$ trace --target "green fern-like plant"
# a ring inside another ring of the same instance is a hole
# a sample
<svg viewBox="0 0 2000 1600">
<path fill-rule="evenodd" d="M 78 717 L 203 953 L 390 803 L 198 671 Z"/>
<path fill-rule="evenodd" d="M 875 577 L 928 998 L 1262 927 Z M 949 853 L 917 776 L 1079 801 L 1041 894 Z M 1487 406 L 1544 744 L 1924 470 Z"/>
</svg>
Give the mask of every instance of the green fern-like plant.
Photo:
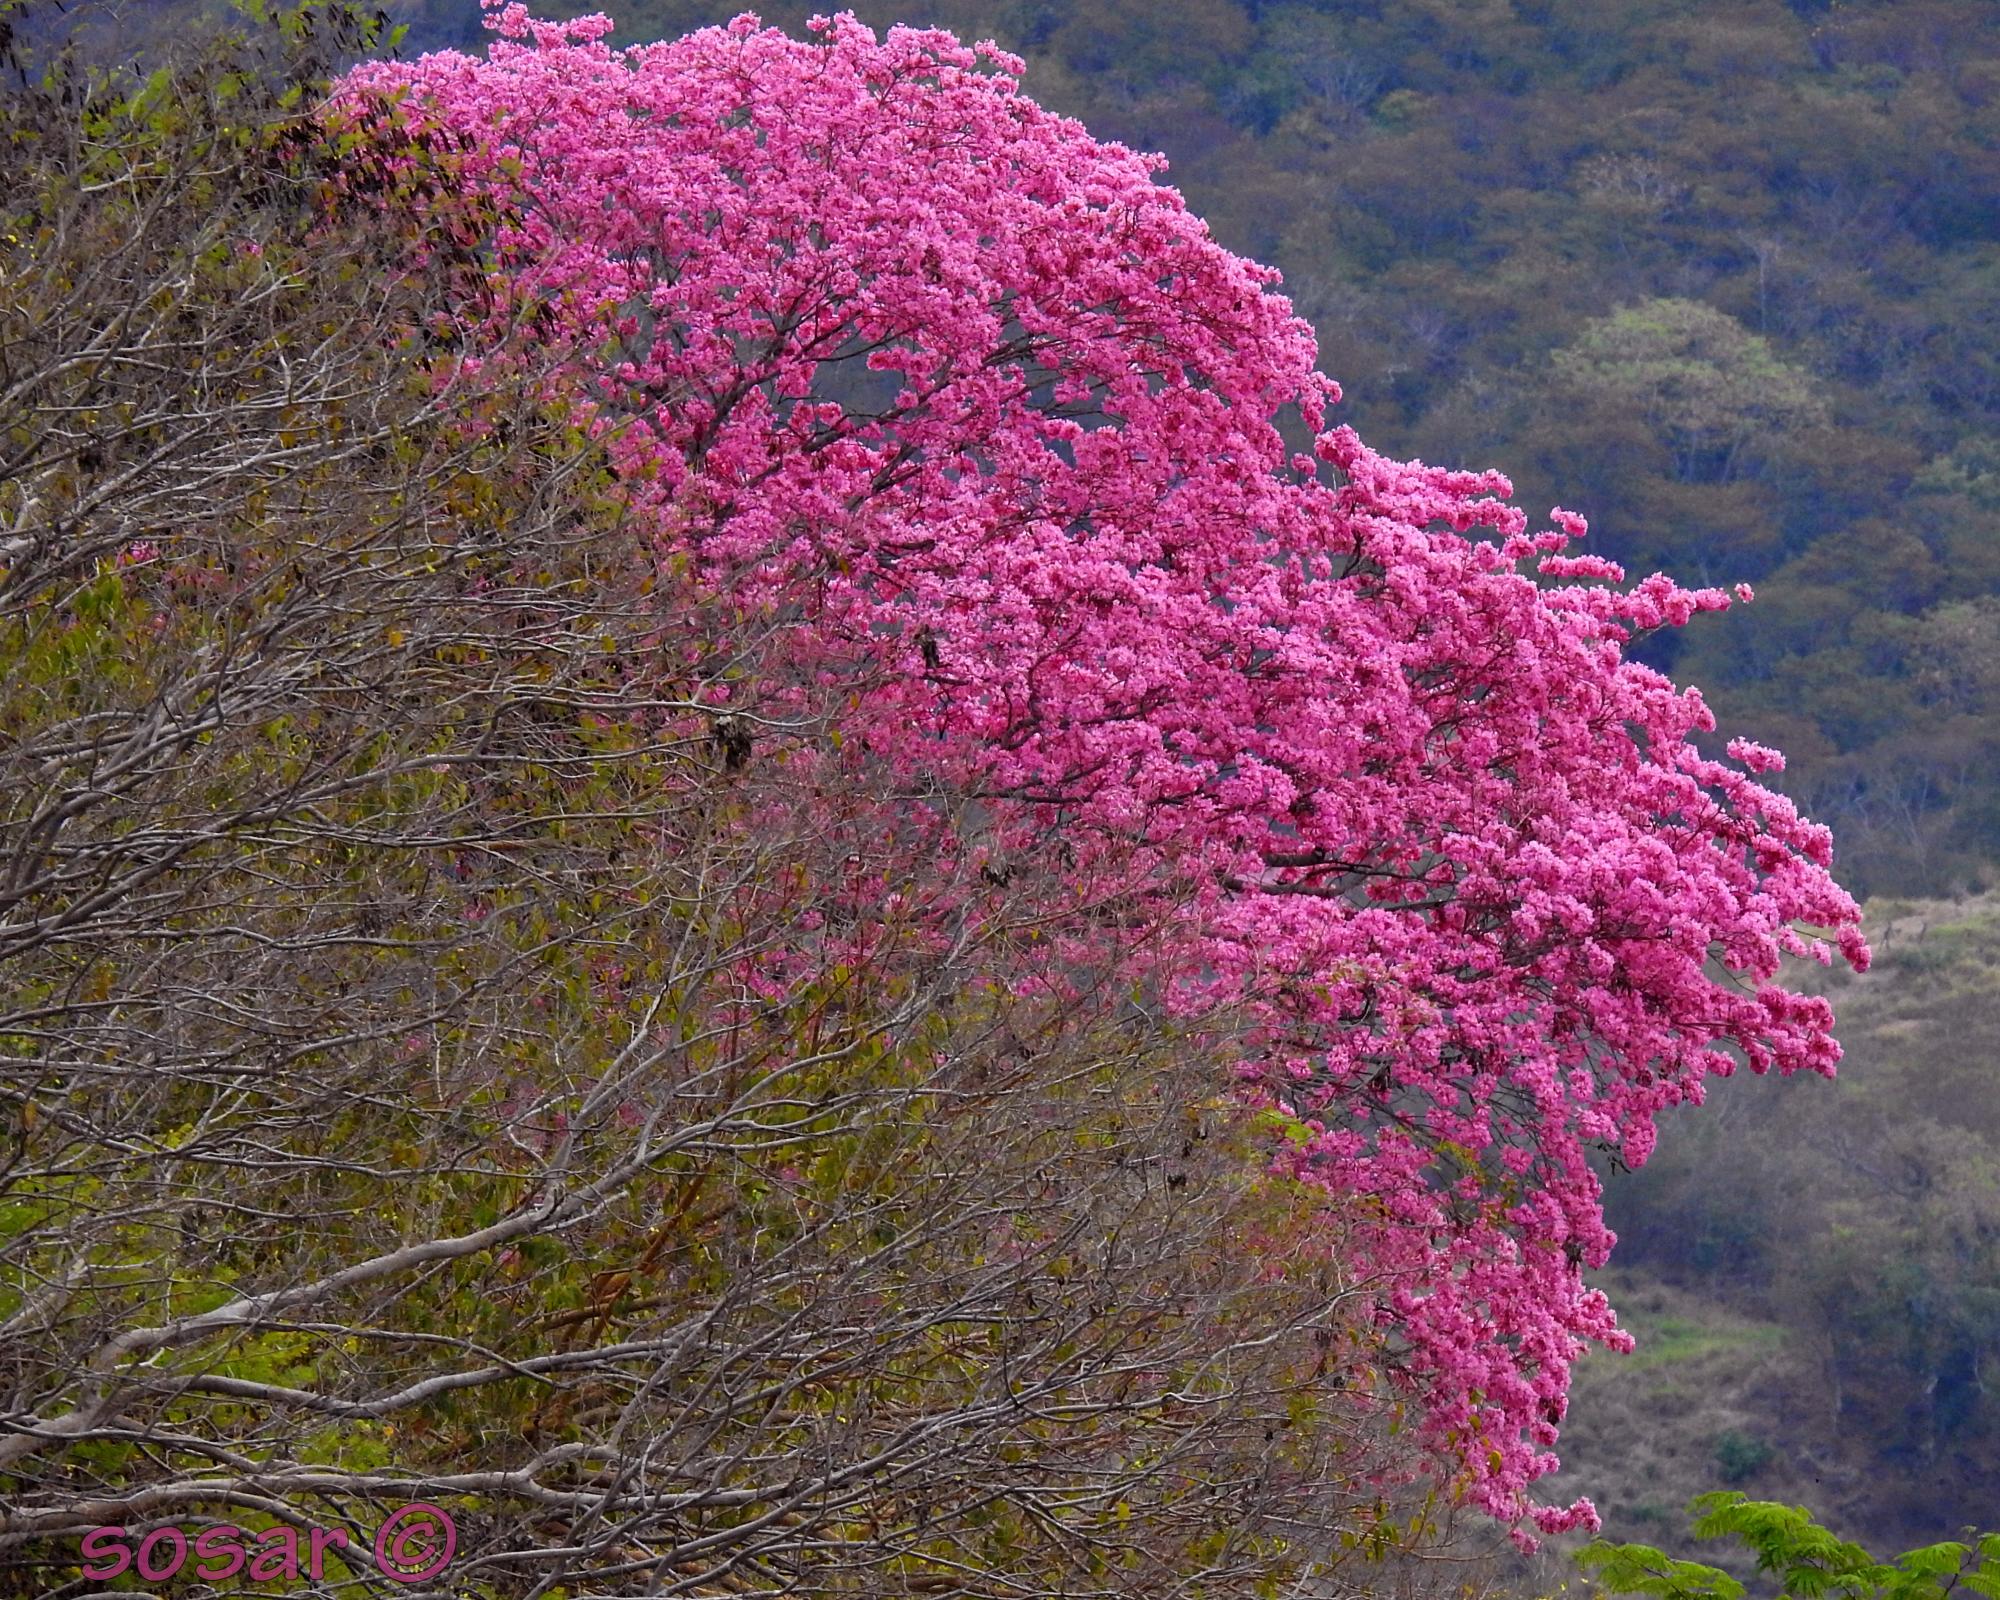
<svg viewBox="0 0 2000 1600">
<path fill-rule="evenodd" d="M 2000 1600 L 2000 1534 L 1967 1534 L 1967 1542 L 1941 1541 L 1883 1562 L 1817 1523 L 1807 1509 L 1751 1500 L 1736 1490 L 1701 1495 L 1691 1504 L 1695 1535 L 1703 1540 L 1732 1537 L 1755 1556 L 1758 1570 L 1777 1583 L 1780 1600 L 1941 1600 L 1958 1588 L 1992 1600 Z M 1610 1594 L 1651 1596 L 1659 1600 L 1741 1600 L 1746 1586 L 1719 1568 L 1673 1558 L 1645 1544 L 1617 1544 L 1598 1539 L 1577 1554 L 1577 1562 Z"/>
</svg>

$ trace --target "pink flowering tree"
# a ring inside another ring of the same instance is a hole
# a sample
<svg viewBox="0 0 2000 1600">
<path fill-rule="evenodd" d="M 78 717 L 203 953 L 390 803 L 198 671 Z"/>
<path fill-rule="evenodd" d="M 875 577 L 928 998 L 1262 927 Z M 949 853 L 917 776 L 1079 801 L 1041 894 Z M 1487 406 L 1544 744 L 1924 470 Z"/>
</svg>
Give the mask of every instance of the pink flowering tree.
<svg viewBox="0 0 2000 1600">
<path fill-rule="evenodd" d="M 1831 839 L 1757 779 L 1779 756 L 1739 741 L 1719 760 L 1694 742 L 1715 725 L 1700 696 L 1627 657 L 1635 638 L 1731 601 L 1565 552 L 1584 525 L 1559 509 L 1535 532 L 1504 477 L 1386 460 L 1329 416 L 1340 395 L 1269 271 L 1220 248 L 1146 157 L 1098 140 L 1018 92 L 1019 61 L 930 30 L 875 34 L 843 15 L 798 42 L 747 18 L 676 42 L 614 51 L 605 18 L 545 24 L 507 5 L 486 59 L 449 54 L 355 70 L 352 103 L 398 96 L 480 142 L 473 166 L 520 197 L 490 255 L 509 306 L 530 305 L 596 387 L 587 423 L 605 437 L 666 571 L 693 577 L 758 646 L 669 663 L 733 764 L 768 759 L 892 775 L 903 797 L 880 820 L 916 861 L 954 859 L 988 884 L 1054 862 L 1031 985 L 1059 993 L 1085 954 L 1124 949 L 1136 1004 L 1237 1029 L 1240 1095 L 1262 1111 L 1277 1169 L 1338 1199 L 1400 1390 L 1458 1492 L 1528 1534 L 1595 1524 L 1592 1508 L 1533 1505 L 1585 1344 L 1629 1343 L 1583 1275 L 1611 1251 L 1589 1153 L 1645 1161 L 1659 1110 L 1702 1100 L 1709 1077 L 1835 1068 L 1829 1006 L 1783 986 L 1786 955 L 1866 964 L 1856 906 L 1830 878 Z M 832 737 L 786 742 L 800 709 L 837 707 Z M 977 904 L 943 895 L 926 903 L 942 940 Z M 767 950 L 755 981 L 782 997 L 787 952 Z M 800 951 L 852 919 L 800 918 Z M 826 911 L 860 890 L 823 884 Z"/>
</svg>

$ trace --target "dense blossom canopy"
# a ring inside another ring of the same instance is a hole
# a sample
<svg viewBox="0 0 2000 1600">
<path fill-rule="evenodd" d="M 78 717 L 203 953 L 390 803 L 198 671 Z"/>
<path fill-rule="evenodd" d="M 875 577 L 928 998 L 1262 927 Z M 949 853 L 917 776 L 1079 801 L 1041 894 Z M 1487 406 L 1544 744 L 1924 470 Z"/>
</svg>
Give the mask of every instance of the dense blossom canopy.
<svg viewBox="0 0 2000 1600">
<path fill-rule="evenodd" d="M 549 25 L 507 5 L 486 59 L 449 54 L 358 69 L 349 92 L 408 91 L 481 146 L 488 176 L 526 196 L 496 257 L 512 283 L 602 372 L 599 416 L 662 552 L 786 642 L 703 692 L 751 727 L 807 694 L 850 696 L 842 745 L 795 759 L 867 763 L 983 797 L 986 832 L 923 838 L 922 850 L 1055 853 L 1078 897 L 1047 909 L 1048 983 L 1062 984 L 1066 950 L 1131 937 L 1143 1002 L 1241 1027 L 1241 1092 L 1269 1111 L 1278 1163 L 1352 1209 L 1392 1371 L 1465 1493 L 1493 1514 L 1555 1531 L 1594 1515 L 1532 1506 L 1584 1342 L 1625 1343 L 1604 1297 L 1581 1280 L 1610 1250 L 1589 1150 L 1643 1162 L 1661 1108 L 1699 1101 L 1712 1074 L 1833 1069 L 1830 1008 L 1779 983 L 1784 954 L 1866 961 L 1855 904 L 1830 879 L 1830 837 L 1754 779 L 1779 757 L 1740 741 L 1719 761 L 1693 742 L 1714 723 L 1701 698 L 1624 655 L 1635 636 L 1730 602 L 1565 552 L 1584 527 L 1566 512 L 1534 533 L 1502 477 L 1385 460 L 1326 415 L 1339 396 L 1270 272 L 1220 249 L 1146 157 L 1100 142 L 1017 92 L 1018 61 L 932 31 L 873 33 L 844 15 L 797 42 L 748 18 L 677 42 L 614 51 L 602 17 Z"/>
</svg>

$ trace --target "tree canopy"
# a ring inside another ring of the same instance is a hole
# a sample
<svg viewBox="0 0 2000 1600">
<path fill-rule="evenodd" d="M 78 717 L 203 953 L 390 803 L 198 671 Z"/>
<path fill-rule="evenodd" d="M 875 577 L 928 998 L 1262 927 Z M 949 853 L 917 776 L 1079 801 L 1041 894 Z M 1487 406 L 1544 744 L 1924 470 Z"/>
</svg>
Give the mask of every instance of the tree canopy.
<svg viewBox="0 0 2000 1600">
<path fill-rule="evenodd" d="M 1981 0 L 1748 0 L 1725 9 L 1696 0 L 1600 5 L 1571 0 L 1380 4 L 1378 0 L 1185 0 L 1168 13 L 1121 0 L 1066 7 L 1039 0 L 854 0 L 869 22 L 933 22 L 1021 53 L 1035 99 L 1135 148 L 1167 153 L 1175 182 L 1227 246 L 1282 268 L 1296 309 L 1318 329 L 1325 368 L 1350 388 L 1342 413 L 1378 450 L 1452 465 L 1504 463 L 1530 506 L 1560 502 L 1589 516 L 1592 548 L 1641 574 L 1659 567 L 1690 583 L 1751 581 L 1770 603 L 1641 647 L 1651 663 L 1707 690 L 1726 730 L 1778 742 L 1792 759 L 1777 784 L 1839 835 L 1846 880 L 1867 893 L 1938 895 L 1989 881 L 2000 843 L 1991 716 L 1969 727 L 1932 698 L 1918 648 L 1935 610 L 2000 588 L 2000 523 L 1978 499 L 1921 487 L 1941 464 L 1995 435 L 2000 343 L 1991 219 L 2000 200 L 1996 36 Z M 1658 434 L 1579 399 L 1554 362 L 1588 324 L 1664 301 L 1700 303 L 1760 340 L 1825 406 L 1824 425 L 1758 430 L 1723 477 L 1718 461 L 1691 473 Z M 735 14 L 735 0 L 551 0 L 552 11 L 610 10 L 622 42 L 670 37 Z M 807 0 L 767 0 L 760 13 L 796 33 L 817 8 Z"/>
<path fill-rule="evenodd" d="M 450 54 L 357 70 L 355 103 L 398 98 L 477 142 L 486 182 L 525 199 L 495 240 L 507 292 L 535 304 L 587 379 L 590 418 L 667 558 L 772 633 L 768 650 L 698 691 L 747 743 L 831 694 L 840 740 L 785 759 L 977 800 L 971 828 L 913 804 L 893 824 L 915 849 L 1004 877 L 1020 859 L 1059 860 L 1038 988 L 1061 994 L 1086 951 L 1127 950 L 1140 1001 L 1179 1019 L 1241 1014 L 1240 1090 L 1289 1129 L 1279 1166 L 1351 1208 L 1350 1248 L 1399 1340 L 1398 1373 L 1474 1500 L 1506 1518 L 1527 1516 L 1581 1342 L 1620 1336 L 1581 1272 L 1609 1251 L 1589 1150 L 1644 1160 L 1655 1114 L 1736 1068 L 1831 1070 L 1830 1009 L 1778 981 L 1784 954 L 1830 954 L 1803 923 L 1865 960 L 1853 904 L 1829 879 L 1830 839 L 1755 778 L 1777 755 L 1740 740 L 1718 761 L 1691 743 L 1713 721 L 1701 699 L 1625 655 L 1633 638 L 1730 602 L 1566 552 L 1581 519 L 1535 534 L 1501 476 L 1389 462 L 1326 416 L 1338 394 L 1270 274 L 1221 249 L 1146 161 L 1038 108 L 1016 90 L 1017 59 L 934 32 L 828 22 L 803 42 L 743 19 L 677 42 L 613 51 L 603 18 L 546 24 L 509 5 L 485 60 Z M 767 953 L 754 980 L 777 1001 L 816 937 Z M 1583 1507 L 1533 1512 L 1545 1530 L 1588 1518 Z M 963 913 L 947 900 L 928 937 L 941 942 Z"/>
</svg>

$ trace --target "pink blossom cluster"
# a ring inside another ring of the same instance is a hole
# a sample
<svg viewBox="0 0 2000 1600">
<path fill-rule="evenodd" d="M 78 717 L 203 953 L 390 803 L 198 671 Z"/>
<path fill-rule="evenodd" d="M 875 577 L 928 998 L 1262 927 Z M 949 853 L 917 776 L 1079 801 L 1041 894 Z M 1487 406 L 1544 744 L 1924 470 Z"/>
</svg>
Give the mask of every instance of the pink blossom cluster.
<svg viewBox="0 0 2000 1600">
<path fill-rule="evenodd" d="M 1149 981 L 1188 1015 L 1247 1015 L 1240 1091 L 1293 1129 L 1274 1160 L 1343 1200 L 1406 1384 L 1460 1490 L 1493 1515 L 1546 1532 L 1595 1522 L 1590 1505 L 1533 1506 L 1585 1342 L 1630 1344 L 1583 1275 L 1612 1249 L 1589 1152 L 1643 1162 L 1661 1109 L 1700 1102 L 1710 1076 L 1835 1068 L 1830 1008 L 1781 984 L 1785 954 L 1867 963 L 1855 905 L 1830 877 L 1831 839 L 1758 781 L 1777 753 L 1742 741 L 1714 760 L 1695 744 L 1715 723 L 1700 697 L 1625 655 L 1634 637 L 1732 602 L 1569 552 L 1584 523 L 1563 510 L 1534 532 L 1503 477 L 1384 459 L 1326 415 L 1340 395 L 1271 272 L 1220 249 L 1148 158 L 1100 141 L 1017 92 L 1018 60 L 931 30 L 875 34 L 843 15 L 797 42 L 748 18 L 674 42 L 614 51 L 604 18 L 548 24 L 506 5 L 485 59 L 450 53 L 356 69 L 351 94 L 408 93 L 482 144 L 483 173 L 524 193 L 495 256 L 518 302 L 540 303 L 600 376 L 598 417 L 668 559 L 688 561 L 745 614 L 784 622 L 791 673 L 738 693 L 849 693 L 846 754 L 983 797 L 991 832 L 939 849 L 1056 852 L 1084 904 L 1111 879 L 1175 907 L 1177 938 L 1151 945 Z M 1048 983 L 1061 983 L 1063 942 L 1121 935 L 1051 907 Z"/>
</svg>

